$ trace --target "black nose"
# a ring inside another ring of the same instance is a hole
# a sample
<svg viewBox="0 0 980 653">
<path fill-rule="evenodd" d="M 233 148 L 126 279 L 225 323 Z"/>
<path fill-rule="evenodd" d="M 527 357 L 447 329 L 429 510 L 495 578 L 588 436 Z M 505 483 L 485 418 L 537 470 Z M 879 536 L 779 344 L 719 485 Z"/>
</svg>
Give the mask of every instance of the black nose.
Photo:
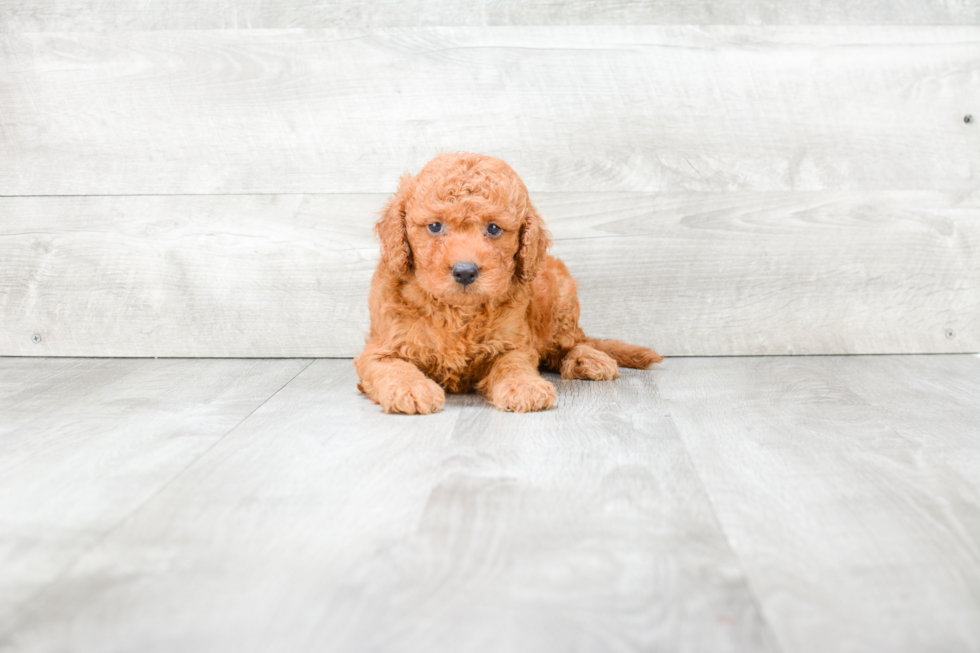
<svg viewBox="0 0 980 653">
<path fill-rule="evenodd" d="M 479 271 L 478 266 L 472 263 L 464 262 L 453 264 L 452 271 L 452 275 L 457 282 L 465 287 L 473 282 L 477 278 Z"/>
</svg>

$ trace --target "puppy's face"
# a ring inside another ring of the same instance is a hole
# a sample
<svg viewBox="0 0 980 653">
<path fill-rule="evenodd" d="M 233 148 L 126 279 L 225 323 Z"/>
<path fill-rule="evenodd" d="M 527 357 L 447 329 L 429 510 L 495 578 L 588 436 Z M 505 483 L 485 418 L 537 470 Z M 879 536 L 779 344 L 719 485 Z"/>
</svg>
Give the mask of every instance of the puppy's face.
<svg viewBox="0 0 980 653">
<path fill-rule="evenodd" d="M 412 278 L 423 290 L 443 303 L 459 306 L 471 306 L 505 298 L 515 285 L 528 282 L 534 275 L 550 240 L 528 198 L 526 187 L 507 164 L 492 157 L 466 153 L 439 155 L 416 176 L 404 176 L 396 194 L 389 200 L 376 227 L 382 242 L 382 262 L 394 273 L 407 279 Z"/>
<path fill-rule="evenodd" d="M 519 248 L 521 220 L 512 206 L 505 202 L 495 202 L 478 194 L 455 194 L 439 183 L 422 196 L 413 196 L 406 205 L 406 232 L 414 260 L 416 281 L 425 291 L 447 304 L 456 305 L 474 305 L 504 298 L 510 290 L 515 270 L 515 258 Z"/>
</svg>

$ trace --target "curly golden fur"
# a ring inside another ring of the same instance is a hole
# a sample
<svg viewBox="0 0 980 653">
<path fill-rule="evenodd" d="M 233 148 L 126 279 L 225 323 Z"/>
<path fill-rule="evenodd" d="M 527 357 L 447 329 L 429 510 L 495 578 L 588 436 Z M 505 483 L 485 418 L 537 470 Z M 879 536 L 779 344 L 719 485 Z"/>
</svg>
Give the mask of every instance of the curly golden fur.
<svg viewBox="0 0 980 653">
<path fill-rule="evenodd" d="M 561 260 L 546 254 L 552 241 L 519 176 L 504 161 L 484 155 L 459 153 L 438 155 L 415 176 L 403 175 L 397 192 L 387 202 L 374 229 L 381 240 L 381 258 L 372 280 L 369 300 L 371 327 L 366 346 L 354 362 L 360 381 L 357 387 L 388 412 L 427 414 L 443 408 L 446 390 L 461 394 L 475 389 L 501 410 L 524 412 L 550 408 L 556 400 L 555 387 L 539 375 L 539 367 L 559 372 L 564 379 L 608 380 L 618 377 L 617 365 L 643 369 L 663 358 L 653 350 L 613 340 L 588 339 L 578 325 L 580 312 L 576 283 Z"/>
</svg>

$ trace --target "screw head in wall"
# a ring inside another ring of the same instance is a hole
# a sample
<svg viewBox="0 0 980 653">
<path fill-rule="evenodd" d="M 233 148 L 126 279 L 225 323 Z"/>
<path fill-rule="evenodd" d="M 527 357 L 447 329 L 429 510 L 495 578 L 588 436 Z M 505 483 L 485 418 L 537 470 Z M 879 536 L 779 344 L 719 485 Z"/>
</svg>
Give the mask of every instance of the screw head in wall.
<svg viewBox="0 0 980 653">
<path fill-rule="evenodd" d="M 954 330 L 950 329 L 946 331 L 946 335 L 947 339 L 952 339 L 956 337 L 956 333 Z"/>
<path fill-rule="evenodd" d="M 973 120 L 973 116 L 970 114 L 966 114 L 963 119 L 966 124 L 970 124 Z"/>
<path fill-rule="evenodd" d="M 34 334 L 32 337 L 32 341 L 36 344 L 41 342 L 41 336 L 38 334 Z"/>
</svg>

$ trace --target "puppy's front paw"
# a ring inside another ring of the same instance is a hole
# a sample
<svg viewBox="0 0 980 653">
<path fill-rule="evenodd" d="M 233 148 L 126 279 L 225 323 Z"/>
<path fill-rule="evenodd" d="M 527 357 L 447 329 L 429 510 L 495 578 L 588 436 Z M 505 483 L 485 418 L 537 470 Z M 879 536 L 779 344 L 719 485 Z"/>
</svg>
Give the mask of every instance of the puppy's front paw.
<svg viewBox="0 0 980 653">
<path fill-rule="evenodd" d="M 492 387 L 490 399 L 494 406 L 501 410 L 515 412 L 526 412 L 544 410 L 552 407 L 556 400 L 556 390 L 552 384 L 540 377 L 534 376 L 521 377 L 504 379 Z"/>
<path fill-rule="evenodd" d="M 441 410 L 445 402 L 445 391 L 431 379 L 423 378 L 405 382 L 388 384 L 383 388 L 379 388 L 378 402 L 387 413 L 422 414 L 429 414 Z"/>
<path fill-rule="evenodd" d="M 563 358 L 560 364 L 560 372 L 563 379 L 611 380 L 619 377 L 617 362 L 609 355 L 588 345 L 583 344 L 575 347 Z"/>
</svg>

